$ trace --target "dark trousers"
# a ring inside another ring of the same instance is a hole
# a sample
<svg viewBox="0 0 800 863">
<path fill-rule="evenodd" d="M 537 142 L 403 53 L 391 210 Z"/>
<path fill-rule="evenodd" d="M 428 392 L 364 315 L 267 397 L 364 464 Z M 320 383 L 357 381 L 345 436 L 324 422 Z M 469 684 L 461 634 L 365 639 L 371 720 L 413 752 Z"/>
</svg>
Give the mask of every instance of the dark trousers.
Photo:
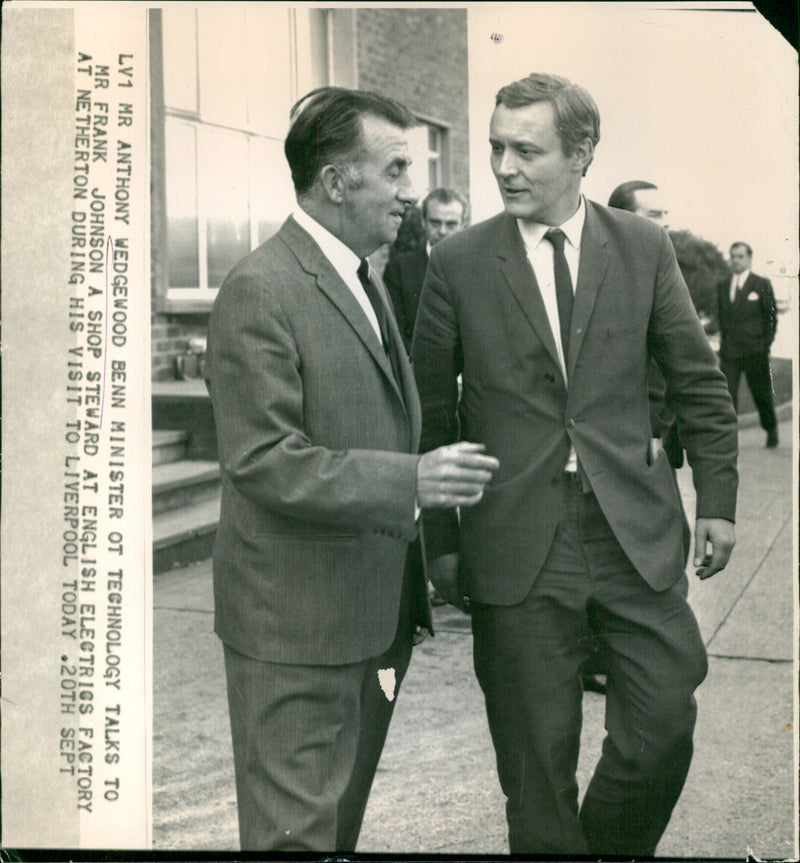
<svg viewBox="0 0 800 863">
<path fill-rule="evenodd" d="M 757 353 L 745 357 L 735 358 L 720 357 L 720 367 L 726 377 L 729 391 L 733 401 L 734 408 L 738 411 L 738 392 L 740 379 L 743 372 L 759 414 L 761 426 L 767 431 L 775 429 L 777 425 L 776 415 L 774 410 L 772 394 L 772 379 L 768 353 Z"/>
<path fill-rule="evenodd" d="M 691 759 L 696 707 L 693 693 L 707 672 L 706 654 L 694 615 L 686 602 L 684 580 L 664 592 L 654 592 L 634 569 L 614 537 L 593 494 L 583 494 L 579 482 L 565 478 L 561 520 L 549 555 L 526 600 L 509 608 L 472 603 L 475 671 L 485 696 L 489 725 L 497 757 L 498 776 L 506 798 L 511 853 L 653 855 L 683 786 Z M 576 773 L 582 718 L 582 686 L 580 668 L 595 640 L 601 647 L 607 670 L 606 731 L 602 754 L 579 812 Z"/>
<path fill-rule="evenodd" d="M 264 662 L 247 657 L 226 645 L 224 650 L 236 780 L 241 850 L 310 851 L 354 851 L 371 787 L 387 733 L 397 694 L 411 658 L 413 629 L 408 592 L 404 589 L 398 630 L 393 644 L 382 656 L 362 662 L 336 666 L 306 666 Z"/>
</svg>

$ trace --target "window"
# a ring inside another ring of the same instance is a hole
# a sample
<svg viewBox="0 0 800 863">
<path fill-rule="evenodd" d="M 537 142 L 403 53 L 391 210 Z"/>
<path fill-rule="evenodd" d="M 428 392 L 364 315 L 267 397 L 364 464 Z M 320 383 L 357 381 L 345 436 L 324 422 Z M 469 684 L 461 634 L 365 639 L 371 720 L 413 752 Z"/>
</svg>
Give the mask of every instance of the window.
<svg viewBox="0 0 800 863">
<path fill-rule="evenodd" d="M 409 144 L 412 160 L 410 175 L 416 191 L 420 199 L 433 189 L 447 185 L 450 181 L 447 160 L 447 140 L 448 130 L 444 127 L 420 118 L 419 126 L 411 130 L 409 137 Z"/>
<path fill-rule="evenodd" d="M 298 93 L 327 82 L 327 55 L 326 18 L 324 10 L 297 10 L 265 4 L 210 4 L 196 7 L 174 4 L 164 7 L 162 16 L 164 88 L 167 298 L 173 300 L 210 301 L 234 263 L 274 233 L 294 204 L 294 194 L 282 150 L 289 110 Z"/>
</svg>

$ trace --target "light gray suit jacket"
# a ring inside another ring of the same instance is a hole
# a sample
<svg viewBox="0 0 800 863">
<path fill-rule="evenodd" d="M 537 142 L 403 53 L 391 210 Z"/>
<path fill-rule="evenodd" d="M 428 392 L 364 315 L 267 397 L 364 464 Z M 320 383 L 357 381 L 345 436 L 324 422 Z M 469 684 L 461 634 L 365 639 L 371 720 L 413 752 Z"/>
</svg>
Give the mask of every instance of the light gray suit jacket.
<svg viewBox="0 0 800 863">
<path fill-rule="evenodd" d="M 402 347 L 398 350 L 401 381 L 396 381 L 384 349 L 357 301 L 310 236 L 290 217 L 278 233 L 236 265 L 219 291 L 209 323 L 207 381 L 215 413 L 223 477 L 222 512 L 214 552 L 215 629 L 223 641 L 246 655 L 269 661 L 306 664 L 343 664 L 380 655 L 394 639 L 408 545 L 419 536 L 414 514 L 421 416 L 413 375 Z M 420 624 L 428 625 L 422 554 L 416 553 L 420 568 L 412 574 Z M 392 314 L 388 315 L 395 345 L 403 346 Z"/>
</svg>

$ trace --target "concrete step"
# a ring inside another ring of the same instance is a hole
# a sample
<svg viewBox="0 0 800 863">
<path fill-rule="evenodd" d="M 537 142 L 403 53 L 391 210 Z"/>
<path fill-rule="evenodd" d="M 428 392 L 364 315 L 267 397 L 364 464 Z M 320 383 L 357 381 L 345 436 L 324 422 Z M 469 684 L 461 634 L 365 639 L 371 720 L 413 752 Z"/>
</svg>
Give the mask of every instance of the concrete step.
<svg viewBox="0 0 800 863">
<path fill-rule="evenodd" d="M 186 457 L 189 437 L 188 433 L 183 430 L 152 430 L 152 462 L 153 466 L 174 462 Z"/>
<path fill-rule="evenodd" d="M 212 555 L 214 537 L 219 523 L 220 499 L 219 493 L 214 498 L 154 515 L 153 522 L 153 570 L 156 575 L 184 565 L 208 558 Z"/>
<path fill-rule="evenodd" d="M 220 484 L 220 470 L 217 462 L 204 460 L 183 460 L 154 465 L 152 480 L 153 513 L 156 514 L 188 506 L 211 499 L 218 499 Z"/>
</svg>

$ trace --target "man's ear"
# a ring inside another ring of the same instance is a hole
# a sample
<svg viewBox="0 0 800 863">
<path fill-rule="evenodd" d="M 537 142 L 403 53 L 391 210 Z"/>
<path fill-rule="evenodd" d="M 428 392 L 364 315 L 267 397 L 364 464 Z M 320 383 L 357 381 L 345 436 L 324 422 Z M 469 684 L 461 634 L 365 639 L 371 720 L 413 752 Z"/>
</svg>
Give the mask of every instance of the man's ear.
<svg viewBox="0 0 800 863">
<path fill-rule="evenodd" d="M 576 146 L 573 155 L 573 161 L 576 171 L 585 176 L 587 169 L 593 160 L 594 152 L 594 144 L 590 138 L 586 137 Z"/>
<path fill-rule="evenodd" d="M 320 181 L 327 197 L 332 202 L 336 204 L 341 204 L 343 200 L 346 184 L 346 179 L 342 171 L 336 166 L 332 164 L 328 164 L 323 166 L 320 172 Z"/>
</svg>

